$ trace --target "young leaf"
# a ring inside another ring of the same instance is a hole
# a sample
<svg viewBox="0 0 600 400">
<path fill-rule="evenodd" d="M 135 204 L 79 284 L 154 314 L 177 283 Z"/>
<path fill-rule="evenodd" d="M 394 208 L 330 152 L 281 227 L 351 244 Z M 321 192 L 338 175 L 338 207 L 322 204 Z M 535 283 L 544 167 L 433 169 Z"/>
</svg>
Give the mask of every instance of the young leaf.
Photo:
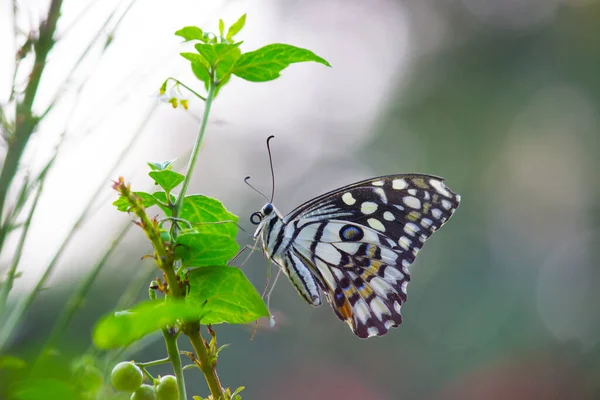
<svg viewBox="0 0 600 400">
<path fill-rule="evenodd" d="M 153 171 L 149 172 L 149 176 L 160 186 L 166 191 L 169 192 L 180 184 L 185 179 L 184 175 L 180 174 L 176 172 L 167 170 L 161 171 Z"/>
<path fill-rule="evenodd" d="M 202 195 L 189 195 L 184 200 L 180 214 L 180 218 L 187 220 L 192 224 L 197 232 L 204 233 L 209 233 L 219 235 L 228 235 L 234 239 L 237 233 L 237 224 L 238 217 L 227 210 L 219 200 Z"/>
<path fill-rule="evenodd" d="M 246 14 L 244 14 L 232 25 L 231 26 L 228 30 L 226 37 L 227 40 L 231 41 L 233 37 L 234 36 L 241 31 L 241 30 L 244 26 L 246 21 Z"/>
<path fill-rule="evenodd" d="M 193 72 L 195 76 L 205 84 L 205 88 L 208 89 L 208 85 L 210 78 L 209 71 L 208 71 L 210 67 L 208 62 L 202 55 L 195 53 L 180 53 L 181 56 L 187 59 L 191 62 L 191 67 Z"/>
<path fill-rule="evenodd" d="M 192 231 L 184 232 L 177 237 L 175 251 L 177 256 L 182 258 L 184 267 L 197 267 L 226 265 L 229 260 L 236 255 L 239 250 L 239 246 L 234 237 L 223 230 L 221 232 L 201 233 Z"/>
<path fill-rule="evenodd" d="M 168 208 L 163 206 L 162 204 L 167 204 L 166 196 L 165 192 L 156 192 L 152 195 L 148 193 L 144 192 L 134 192 L 134 194 L 142 199 L 142 204 L 144 208 L 148 208 L 154 205 L 158 205 L 167 215 L 171 215 L 171 210 Z M 112 203 L 119 211 L 124 212 L 129 212 L 130 205 L 127 200 L 127 199 L 122 196 Z M 171 201 L 173 204 L 176 200 L 174 196 L 171 196 Z"/>
<path fill-rule="evenodd" d="M 144 336 L 167 326 L 173 325 L 179 320 L 197 320 L 205 313 L 202 304 L 189 304 L 185 302 L 169 299 L 169 301 L 147 301 L 136 305 L 133 309 L 112 313 L 101 318 L 94 328 L 93 339 L 95 346 L 101 349 L 109 349 L 128 345 L 138 340 Z"/>
<path fill-rule="evenodd" d="M 187 26 L 175 32 L 175 35 L 182 37 L 185 41 L 194 40 L 199 40 L 205 42 L 206 40 L 202 30 L 198 27 L 192 26 Z"/>
<path fill-rule="evenodd" d="M 327 61 L 308 50 L 285 44 L 271 44 L 254 51 L 242 54 L 237 60 L 231 72 L 237 76 L 243 79 L 254 82 L 261 82 L 275 79 L 280 76 L 280 72 L 288 66 L 293 63 L 312 61 L 328 66 L 331 66 Z"/>
<path fill-rule="evenodd" d="M 172 165 L 174 161 L 165 161 L 161 162 L 147 162 L 147 163 L 151 170 L 155 171 L 170 170 Z"/>
<path fill-rule="evenodd" d="M 232 63 L 237 60 L 240 56 L 240 52 L 238 48 L 242 42 L 231 44 L 222 43 L 210 44 L 205 44 L 199 43 L 195 45 L 196 50 L 208 61 L 209 65 L 213 66 L 217 64 L 221 60 L 227 59 L 232 61 Z"/>
<path fill-rule="evenodd" d="M 224 22 L 221 18 L 219 21 L 219 32 L 221 37 L 223 36 L 225 27 L 224 24 Z"/>
<path fill-rule="evenodd" d="M 241 324 L 248 323 L 269 315 L 266 305 L 254 287 L 239 268 L 222 266 L 198 268 L 189 272 L 189 279 L 190 289 L 185 302 L 197 308 L 204 304 L 203 315 L 200 321 L 203 324 L 216 324 L 220 323 Z"/>
</svg>

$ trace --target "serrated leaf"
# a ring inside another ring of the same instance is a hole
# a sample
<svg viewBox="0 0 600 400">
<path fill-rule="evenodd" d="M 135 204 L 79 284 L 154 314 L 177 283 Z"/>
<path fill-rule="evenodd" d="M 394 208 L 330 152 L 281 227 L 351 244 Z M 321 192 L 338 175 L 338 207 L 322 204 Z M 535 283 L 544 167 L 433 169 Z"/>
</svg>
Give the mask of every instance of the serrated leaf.
<svg viewBox="0 0 600 400">
<path fill-rule="evenodd" d="M 226 38 L 227 40 L 231 40 L 235 35 L 241 31 L 244 26 L 246 22 L 246 14 L 244 14 L 232 25 L 231 26 L 228 30 Z"/>
<path fill-rule="evenodd" d="M 219 19 L 219 32 L 221 37 L 223 36 L 225 27 L 224 25 L 224 21 L 221 19 Z"/>
<path fill-rule="evenodd" d="M 281 71 L 293 63 L 313 61 L 327 66 L 331 66 L 327 61 L 306 49 L 284 44 L 271 44 L 254 51 L 242 54 L 237 60 L 231 72 L 237 76 L 243 79 L 254 82 L 261 82 L 273 80 L 279 77 Z"/>
<path fill-rule="evenodd" d="M 158 162 L 147 162 L 147 163 L 151 170 L 155 171 L 170 170 L 172 165 L 174 161 L 172 160 L 166 160 L 168 161 Z M 162 85 L 166 85 L 167 80 L 166 82 Z"/>
<path fill-rule="evenodd" d="M 153 171 L 149 172 L 149 176 L 154 179 L 155 183 L 162 187 L 165 191 L 169 192 L 185 180 L 185 176 L 176 172 L 168 170 L 163 170 L 161 171 Z"/>
<path fill-rule="evenodd" d="M 176 240 L 175 254 L 181 258 L 185 267 L 197 267 L 226 265 L 228 261 L 236 255 L 239 250 L 239 246 L 236 241 L 235 237 L 221 230 L 220 233 L 210 232 L 212 233 L 187 232 L 181 233 Z"/>
<path fill-rule="evenodd" d="M 146 209 L 154 205 L 158 205 L 163 211 L 167 215 L 171 216 L 171 210 L 167 207 L 165 207 L 161 204 L 167 204 L 166 192 L 156 192 L 151 194 L 144 192 L 134 192 L 134 194 L 141 198 L 143 207 Z M 129 212 L 130 205 L 126 198 L 120 195 L 117 200 L 113 202 L 113 206 L 117 207 L 118 211 L 125 212 Z M 174 203 L 176 199 L 171 194 L 171 202 Z"/>
<path fill-rule="evenodd" d="M 199 40 L 205 42 L 205 37 L 203 31 L 199 27 L 193 26 L 187 26 L 175 32 L 175 35 L 182 37 L 185 41 L 194 40 Z"/>
<path fill-rule="evenodd" d="M 143 337 L 164 327 L 173 325 L 179 320 L 186 321 L 197 320 L 205 314 L 202 303 L 191 304 L 180 300 L 171 299 L 167 301 L 147 301 L 139 304 L 129 310 L 115 312 L 102 317 L 95 327 L 93 333 L 93 341 L 95 346 L 101 349 L 110 349 L 129 345 Z"/>
<path fill-rule="evenodd" d="M 248 323 L 269 315 L 266 305 L 254 287 L 239 268 L 222 266 L 200 268 L 190 271 L 188 276 L 190 287 L 186 300 L 188 304 L 197 307 L 204 304 L 203 315 L 200 322 L 207 325 L 220 323 L 241 324 Z"/>
</svg>

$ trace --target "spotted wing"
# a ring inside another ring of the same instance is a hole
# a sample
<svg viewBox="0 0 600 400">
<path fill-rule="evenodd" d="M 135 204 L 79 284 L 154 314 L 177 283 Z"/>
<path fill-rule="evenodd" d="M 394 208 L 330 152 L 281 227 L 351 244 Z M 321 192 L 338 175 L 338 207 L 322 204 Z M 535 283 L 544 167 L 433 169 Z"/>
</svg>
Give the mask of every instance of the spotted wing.
<svg viewBox="0 0 600 400">
<path fill-rule="evenodd" d="M 408 268 L 427 239 L 448 220 L 459 205 L 460 197 L 445 186 L 441 178 L 427 175 L 394 175 L 371 179 L 347 186 L 319 197 L 303 205 L 286 217 L 288 221 L 294 219 L 298 230 L 295 239 L 291 242 L 292 252 L 302 259 L 315 276 L 337 316 L 348 323 L 356 335 L 363 338 L 383 334 L 401 323 L 401 306 L 406 300 L 406 288 L 410 278 Z"/>
</svg>

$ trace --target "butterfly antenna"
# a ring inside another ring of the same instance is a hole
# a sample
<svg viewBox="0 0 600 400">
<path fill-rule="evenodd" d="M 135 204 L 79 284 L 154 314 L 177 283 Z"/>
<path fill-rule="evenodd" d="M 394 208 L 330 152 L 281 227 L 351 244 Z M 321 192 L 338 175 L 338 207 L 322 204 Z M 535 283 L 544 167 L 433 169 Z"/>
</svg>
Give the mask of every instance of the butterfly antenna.
<svg viewBox="0 0 600 400">
<path fill-rule="evenodd" d="M 247 176 L 244 180 L 245 183 L 251 188 L 263 197 L 268 201 L 269 201 L 269 198 L 261 192 L 248 182 L 250 178 L 250 176 Z"/>
<path fill-rule="evenodd" d="M 269 158 L 271 172 L 272 178 L 272 191 L 270 203 L 272 203 L 274 198 L 275 183 L 274 178 L 274 171 L 272 157 L 270 146 L 270 140 L 274 138 L 276 136 L 272 135 L 267 138 L 267 146 Z"/>
</svg>

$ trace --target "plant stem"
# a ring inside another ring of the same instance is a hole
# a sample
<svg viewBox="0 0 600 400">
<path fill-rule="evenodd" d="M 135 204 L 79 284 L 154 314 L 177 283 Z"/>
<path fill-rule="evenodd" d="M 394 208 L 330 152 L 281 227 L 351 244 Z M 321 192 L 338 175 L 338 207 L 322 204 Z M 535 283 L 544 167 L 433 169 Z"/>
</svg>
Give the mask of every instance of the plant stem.
<svg viewBox="0 0 600 400">
<path fill-rule="evenodd" d="M 183 331 L 189 339 L 195 351 L 199 363 L 199 367 L 202 371 L 204 375 L 212 395 L 215 400 L 221 400 L 225 399 L 223 389 L 216 371 L 215 364 L 210 362 L 208 345 L 204 339 L 200 336 L 200 326 L 198 322 L 191 322 L 184 325 Z"/>
<path fill-rule="evenodd" d="M 199 152 L 202 142 L 211 108 L 212 103 L 216 89 L 216 85 L 213 80 L 210 81 L 208 92 L 205 103 L 205 107 L 201 124 L 199 131 L 189 162 L 181 190 L 176 201 L 172 216 L 175 218 L 179 217 L 183 203 L 191 178 L 194 168 L 196 164 Z"/>
<path fill-rule="evenodd" d="M 128 222 L 118 234 L 102 257 L 94 267 L 89 272 L 87 276 L 81 284 L 77 291 L 71 296 L 63 310 L 56 320 L 56 322 L 49 336 L 39 357 L 44 357 L 47 351 L 52 349 L 60 337 L 62 337 L 66 329 L 70 323 L 73 317 L 80 307 L 92 285 L 110 257 L 116 248 L 121 242 L 127 232 L 128 232 L 132 225 Z"/>
<path fill-rule="evenodd" d="M 140 362 L 134 363 L 139 367 L 149 367 L 164 364 L 169 363 L 171 362 L 170 358 L 163 358 L 165 359 L 161 359 L 143 363 L 138 363 Z"/>
<path fill-rule="evenodd" d="M 172 77 L 170 77 L 166 79 L 168 80 L 166 81 L 171 80 L 175 82 L 179 85 L 183 87 L 193 94 L 198 98 L 204 101 L 206 101 L 206 97 L 202 96 L 188 86 L 183 83 L 177 79 Z"/>
<path fill-rule="evenodd" d="M 181 356 L 178 349 L 177 340 L 178 335 L 174 335 L 169 332 L 168 328 L 163 328 L 162 333 L 164 338 L 169 359 L 173 367 L 174 373 L 177 380 L 178 389 L 179 395 L 179 400 L 187 400 L 182 364 L 181 360 Z"/>
<path fill-rule="evenodd" d="M 48 55 L 55 42 L 53 38 L 63 0 L 52 0 L 45 20 L 40 24 L 38 40 L 34 43 L 35 57 L 34 64 L 32 68 L 22 101 L 16 105 L 15 131 L 14 136 L 7 141 L 7 150 L 0 175 L 0 216 L 3 215 L 4 204 L 12 181 L 18 169 L 19 162 L 27 144 L 39 121 L 37 117 L 33 115 L 33 105 Z"/>
</svg>

